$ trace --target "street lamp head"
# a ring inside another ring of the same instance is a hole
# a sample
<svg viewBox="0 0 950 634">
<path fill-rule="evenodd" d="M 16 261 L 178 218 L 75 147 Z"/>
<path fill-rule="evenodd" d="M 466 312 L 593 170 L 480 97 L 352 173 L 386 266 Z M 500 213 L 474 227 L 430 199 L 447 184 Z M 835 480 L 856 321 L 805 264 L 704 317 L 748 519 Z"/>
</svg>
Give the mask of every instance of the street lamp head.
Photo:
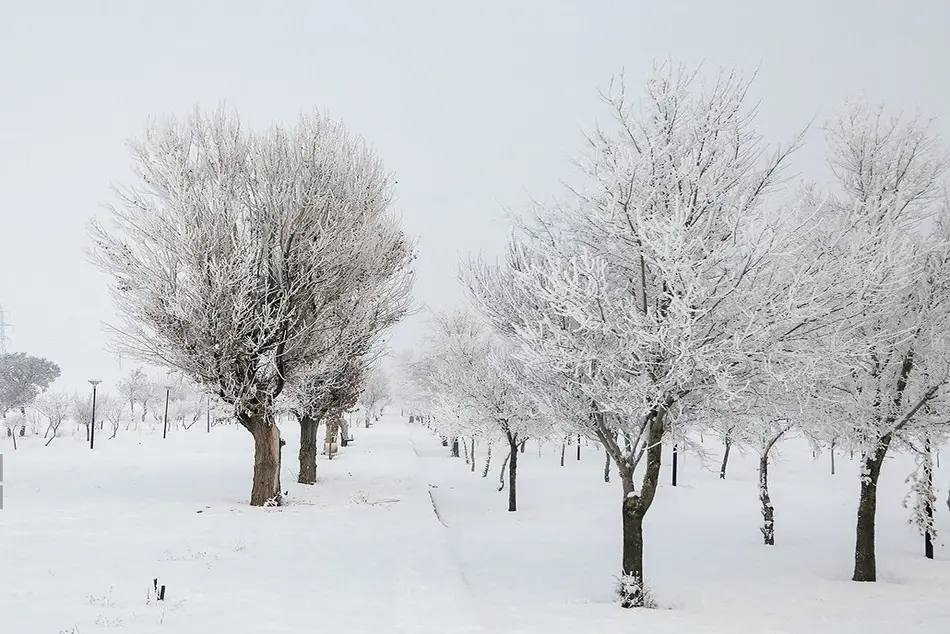
<svg viewBox="0 0 950 634">
<path fill-rule="evenodd" d="M 172 388 L 172 386 L 168 385 L 164 385 L 166 386 L 163 386 L 166 391 L 170 391 Z"/>
<path fill-rule="evenodd" d="M 96 379 L 92 379 L 88 381 L 88 382 L 95 387 L 103 381 Z"/>
</svg>

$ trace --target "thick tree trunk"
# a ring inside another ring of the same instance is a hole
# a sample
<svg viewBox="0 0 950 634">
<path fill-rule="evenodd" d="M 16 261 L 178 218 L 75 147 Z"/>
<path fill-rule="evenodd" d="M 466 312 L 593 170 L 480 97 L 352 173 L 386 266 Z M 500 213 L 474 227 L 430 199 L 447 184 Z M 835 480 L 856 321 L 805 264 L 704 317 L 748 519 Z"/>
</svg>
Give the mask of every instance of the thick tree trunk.
<svg viewBox="0 0 950 634">
<path fill-rule="evenodd" d="M 350 438 L 349 435 L 349 422 L 346 417 L 341 415 L 339 418 L 340 436 L 340 443 L 341 447 L 347 447 Z"/>
<path fill-rule="evenodd" d="M 486 452 L 486 456 L 485 465 L 482 472 L 482 478 L 487 477 L 490 468 L 491 458 L 491 454 L 492 446 L 489 442 Z"/>
<path fill-rule="evenodd" d="M 759 497 L 761 504 L 761 511 L 763 519 L 763 524 L 761 528 L 765 545 L 774 545 L 774 508 L 771 502 L 768 486 L 768 468 L 769 462 L 768 453 L 766 452 L 760 456 L 759 467 Z"/>
<path fill-rule="evenodd" d="M 724 441 L 725 447 L 719 475 L 720 479 L 725 479 L 726 475 L 727 468 L 732 442 L 731 437 L 727 434 Z"/>
<path fill-rule="evenodd" d="M 298 483 L 305 484 L 315 484 L 317 475 L 317 433 L 320 422 L 307 415 L 299 417 L 300 435 L 300 444 L 298 456 L 299 464 Z"/>
<path fill-rule="evenodd" d="M 518 446 L 515 436 L 509 435 L 509 440 L 510 452 L 508 464 L 509 484 L 508 507 L 508 512 L 515 512 L 517 509 L 517 488 L 516 484 L 517 478 Z"/>
<path fill-rule="evenodd" d="M 280 443 L 279 430 L 270 412 L 257 412 L 252 416 L 248 416 L 241 422 L 251 433 L 254 439 L 255 447 L 253 479 L 250 502 L 251 506 L 271 506 L 280 505 L 281 499 L 279 484 L 280 452 Z"/>
<path fill-rule="evenodd" d="M 623 550 L 622 558 L 623 578 L 620 595 L 621 606 L 625 608 L 640 607 L 644 606 L 643 559 L 643 514 L 638 508 L 638 504 L 630 497 L 626 497 L 622 507 L 622 528 Z"/>
<path fill-rule="evenodd" d="M 860 582 L 876 582 L 875 525 L 877 485 L 885 456 L 892 437 L 888 434 L 880 439 L 872 454 L 865 455 L 862 459 L 861 485 L 856 527 L 855 562 L 853 580 Z"/>
<path fill-rule="evenodd" d="M 337 413 L 326 416 L 325 429 L 325 447 L 328 459 L 332 459 L 337 451 L 337 438 L 340 428 L 340 415 Z"/>
</svg>

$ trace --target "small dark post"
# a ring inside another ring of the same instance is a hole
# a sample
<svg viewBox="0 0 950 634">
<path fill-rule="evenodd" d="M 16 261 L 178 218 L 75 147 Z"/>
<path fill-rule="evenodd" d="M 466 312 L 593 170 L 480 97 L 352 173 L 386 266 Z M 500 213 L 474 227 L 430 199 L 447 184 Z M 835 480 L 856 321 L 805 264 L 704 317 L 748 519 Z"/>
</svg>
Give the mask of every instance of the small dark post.
<svg viewBox="0 0 950 634">
<path fill-rule="evenodd" d="M 102 380 L 89 380 L 89 383 L 93 386 L 92 403 L 92 417 L 90 431 L 90 449 L 94 449 L 95 420 L 96 404 L 96 398 L 97 386 Z"/>
<path fill-rule="evenodd" d="M 163 583 L 160 588 L 158 596 L 158 600 L 160 601 L 164 601 L 165 599 L 166 586 Z"/>
<path fill-rule="evenodd" d="M 672 486 L 677 486 L 677 480 L 678 458 L 678 447 L 674 443 L 672 453 Z"/>
<path fill-rule="evenodd" d="M 168 420 L 168 413 L 169 397 L 171 386 L 164 386 L 166 391 L 166 395 L 164 412 L 163 421 L 163 439 L 167 438 Z"/>
</svg>

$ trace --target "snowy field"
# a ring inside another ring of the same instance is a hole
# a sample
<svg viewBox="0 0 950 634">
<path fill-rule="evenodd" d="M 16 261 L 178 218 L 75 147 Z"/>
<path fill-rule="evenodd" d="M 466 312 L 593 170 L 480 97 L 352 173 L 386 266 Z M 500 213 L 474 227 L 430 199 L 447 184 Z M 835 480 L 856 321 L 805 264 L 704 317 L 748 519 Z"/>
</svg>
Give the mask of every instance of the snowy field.
<svg viewBox="0 0 950 634">
<path fill-rule="evenodd" d="M 668 465 L 664 465 L 663 485 L 645 525 L 647 576 L 660 610 L 623 610 L 612 603 L 611 587 L 619 562 L 619 485 L 603 483 L 603 454 L 586 445 L 579 463 L 572 450 L 564 467 L 559 467 L 559 447 L 529 443 L 520 463 L 519 512 L 506 512 L 506 494 L 497 492 L 500 446 L 487 479 L 480 478 L 483 450 L 479 446 L 476 474 L 426 430 L 391 414 L 371 429 L 354 429 L 356 442 L 331 461 L 320 459 L 320 482 L 311 488 L 296 484 L 296 430 L 286 425 L 283 478 L 290 504 L 280 509 L 249 508 L 251 435 L 236 426 L 179 431 L 168 436 L 127 434 L 98 442 L 94 452 L 68 437 L 49 445 L 26 437 L 16 453 L 4 438 L 4 510 L 0 512 L 0 634 L 120 632 L 220 633 L 315 632 L 692 633 L 950 633 L 950 550 L 938 542 L 936 562 L 922 558 L 922 539 L 906 522 L 903 479 L 913 468 L 903 456 L 886 461 L 878 508 L 878 584 L 850 582 L 857 487 L 856 462 L 839 455 L 837 475 L 830 475 L 827 454 L 813 461 L 810 450 L 792 441 L 782 446 L 772 469 L 772 493 L 777 512 L 777 546 L 761 545 L 754 459 L 734 451 L 727 481 L 719 481 L 715 466 L 691 454 L 681 457 L 680 487 L 670 488 Z M 941 537 L 950 533 L 943 491 L 938 509 Z M 166 601 L 157 603 L 150 593 L 154 577 L 166 586 Z M 949 455 L 936 476 L 941 488 L 950 483 Z"/>
</svg>

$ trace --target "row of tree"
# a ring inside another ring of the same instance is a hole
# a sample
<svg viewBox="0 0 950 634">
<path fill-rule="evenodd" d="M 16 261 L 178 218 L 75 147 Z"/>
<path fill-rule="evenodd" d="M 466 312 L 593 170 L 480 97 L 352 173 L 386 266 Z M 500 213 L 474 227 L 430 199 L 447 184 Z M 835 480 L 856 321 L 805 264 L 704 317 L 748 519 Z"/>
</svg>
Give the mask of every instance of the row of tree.
<svg viewBox="0 0 950 634">
<path fill-rule="evenodd" d="M 783 168 L 804 137 L 771 151 L 755 127 L 755 109 L 746 102 L 750 84 L 737 73 L 719 73 L 711 82 L 682 67 L 662 65 L 646 83 L 643 100 L 630 100 L 619 81 L 606 96 L 615 124 L 592 132 L 579 181 L 562 199 L 520 217 L 502 262 L 464 262 L 461 275 L 475 310 L 435 316 L 425 351 L 410 364 L 409 372 L 444 434 L 501 436 L 509 445 L 510 509 L 515 509 L 516 446 L 528 436 L 582 434 L 604 446 L 622 483 L 622 605 L 644 605 L 643 522 L 657 493 L 663 447 L 690 444 L 699 432 L 718 429 L 728 438 L 755 438 L 761 452 L 760 492 L 765 542 L 774 540 L 774 518 L 768 491 L 768 459 L 773 446 L 792 429 L 804 430 L 819 446 L 856 451 L 862 463 L 853 580 L 876 580 L 875 521 L 877 484 L 889 450 L 911 451 L 922 464 L 917 483 L 930 481 L 932 449 L 945 439 L 947 386 L 950 375 L 950 211 L 944 193 L 948 159 L 925 121 L 889 116 L 858 102 L 827 127 L 828 157 L 836 182 L 828 188 L 805 182 L 789 189 Z M 923 531 L 932 534 L 933 489 L 920 485 L 917 519 Z"/>
<path fill-rule="evenodd" d="M 281 444 L 276 418 L 281 409 L 295 413 L 301 429 L 299 482 L 312 483 L 316 477 L 316 429 L 324 419 L 336 431 L 342 413 L 355 405 L 381 351 L 382 336 L 409 308 L 413 250 L 391 209 L 393 180 L 375 153 L 361 139 L 351 136 L 342 124 L 321 113 L 303 117 L 296 125 L 249 132 L 235 115 L 220 110 L 209 115 L 196 111 L 184 120 L 169 119 L 152 122 L 143 137 L 131 143 L 136 180 L 131 186 L 117 189 L 109 227 L 94 221 L 90 226 L 93 260 L 111 277 L 111 291 L 121 322 L 111 328 L 116 347 L 123 355 L 174 370 L 225 403 L 254 439 L 254 472 L 250 503 L 258 506 L 280 504 Z"/>
</svg>

